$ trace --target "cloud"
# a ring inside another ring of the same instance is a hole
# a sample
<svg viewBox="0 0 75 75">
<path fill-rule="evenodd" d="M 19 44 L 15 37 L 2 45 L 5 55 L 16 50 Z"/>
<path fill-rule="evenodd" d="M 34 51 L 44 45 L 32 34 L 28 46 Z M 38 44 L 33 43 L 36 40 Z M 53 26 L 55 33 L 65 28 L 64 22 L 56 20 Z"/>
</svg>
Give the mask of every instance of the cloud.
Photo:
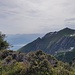
<svg viewBox="0 0 75 75">
<path fill-rule="evenodd" d="M 75 17 L 75 0 L 15 0 L 17 1 L 13 0 L 0 0 L 0 29 L 3 33 L 12 34 L 23 33 L 21 34 L 26 33 L 45 33 L 51 31 L 59 30 L 67 26 L 68 27 L 73 27 L 71 26 L 69 26 L 73 24 L 74 27 L 75 22 L 74 24 L 74 22 L 72 23 L 68 25 L 68 22 L 66 21 L 70 21 L 73 20 L 74 21 Z"/>
<path fill-rule="evenodd" d="M 69 18 L 71 19 L 67 19 L 64 21 L 75 21 L 75 18 Z"/>
</svg>

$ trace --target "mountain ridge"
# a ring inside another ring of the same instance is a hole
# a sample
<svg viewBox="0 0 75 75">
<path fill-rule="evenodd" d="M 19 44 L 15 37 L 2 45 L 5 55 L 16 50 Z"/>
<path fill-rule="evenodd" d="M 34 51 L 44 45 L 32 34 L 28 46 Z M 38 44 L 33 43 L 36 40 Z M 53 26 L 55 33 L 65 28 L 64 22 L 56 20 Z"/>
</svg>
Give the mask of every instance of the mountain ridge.
<svg viewBox="0 0 75 75">
<path fill-rule="evenodd" d="M 43 50 L 45 52 L 50 54 L 54 54 L 59 51 L 63 50 L 66 51 L 64 50 L 69 50 L 71 46 L 72 47 L 73 46 L 74 48 L 75 44 L 75 38 L 74 33 L 75 35 L 75 30 L 69 28 L 65 28 L 59 31 L 51 32 L 50 32 L 46 34 L 46 35 L 41 38 L 40 37 L 26 45 L 19 49 L 18 51 L 24 52 L 28 52 L 26 53 L 33 51 L 39 50 Z M 70 42 L 71 44 L 72 45 L 69 44 Z M 67 45 L 67 47 L 64 46 Z M 69 43 L 68 41 L 69 39 Z M 64 40 L 65 40 L 65 41 L 64 42 Z"/>
</svg>

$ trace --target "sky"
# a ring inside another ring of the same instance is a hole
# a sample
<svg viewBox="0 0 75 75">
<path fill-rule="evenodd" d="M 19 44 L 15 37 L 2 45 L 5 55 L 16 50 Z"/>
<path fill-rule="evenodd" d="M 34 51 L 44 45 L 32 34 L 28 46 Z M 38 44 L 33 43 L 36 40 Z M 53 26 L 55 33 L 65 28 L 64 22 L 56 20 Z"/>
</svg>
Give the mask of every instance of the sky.
<svg viewBox="0 0 75 75">
<path fill-rule="evenodd" d="M 0 30 L 2 33 L 9 34 L 26 34 L 41 33 L 45 33 L 54 31 L 62 29 L 66 27 L 68 27 L 74 29 L 75 29 L 75 0 L 0 0 Z"/>
</svg>

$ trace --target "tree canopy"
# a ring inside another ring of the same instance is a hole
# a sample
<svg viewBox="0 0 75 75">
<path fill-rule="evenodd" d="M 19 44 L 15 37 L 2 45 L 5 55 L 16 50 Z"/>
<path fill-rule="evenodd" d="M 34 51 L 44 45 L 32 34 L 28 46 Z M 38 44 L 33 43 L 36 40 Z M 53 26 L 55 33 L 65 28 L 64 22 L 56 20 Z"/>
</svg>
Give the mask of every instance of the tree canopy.
<svg viewBox="0 0 75 75">
<path fill-rule="evenodd" d="M 8 43 L 5 39 L 6 35 L 1 33 L 0 31 L 0 50 L 3 50 L 9 48 L 9 44 Z"/>
</svg>

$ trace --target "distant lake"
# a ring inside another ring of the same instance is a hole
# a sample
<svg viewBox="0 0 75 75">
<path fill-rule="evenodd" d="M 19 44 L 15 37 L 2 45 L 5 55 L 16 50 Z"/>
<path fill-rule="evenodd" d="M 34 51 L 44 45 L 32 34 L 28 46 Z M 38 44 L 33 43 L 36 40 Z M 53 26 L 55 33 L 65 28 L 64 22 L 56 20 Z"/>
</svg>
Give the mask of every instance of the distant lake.
<svg viewBox="0 0 75 75">
<path fill-rule="evenodd" d="M 13 50 L 17 50 L 22 47 L 26 45 L 27 44 L 21 44 L 19 45 L 12 45 L 14 46 L 9 49 Z"/>
<path fill-rule="evenodd" d="M 7 34 L 6 36 L 8 37 L 4 40 L 7 40 L 9 44 L 13 46 L 14 47 L 9 48 L 12 50 L 18 50 L 20 48 L 33 41 L 39 37 L 43 37 L 45 35 L 43 34 Z"/>
</svg>

